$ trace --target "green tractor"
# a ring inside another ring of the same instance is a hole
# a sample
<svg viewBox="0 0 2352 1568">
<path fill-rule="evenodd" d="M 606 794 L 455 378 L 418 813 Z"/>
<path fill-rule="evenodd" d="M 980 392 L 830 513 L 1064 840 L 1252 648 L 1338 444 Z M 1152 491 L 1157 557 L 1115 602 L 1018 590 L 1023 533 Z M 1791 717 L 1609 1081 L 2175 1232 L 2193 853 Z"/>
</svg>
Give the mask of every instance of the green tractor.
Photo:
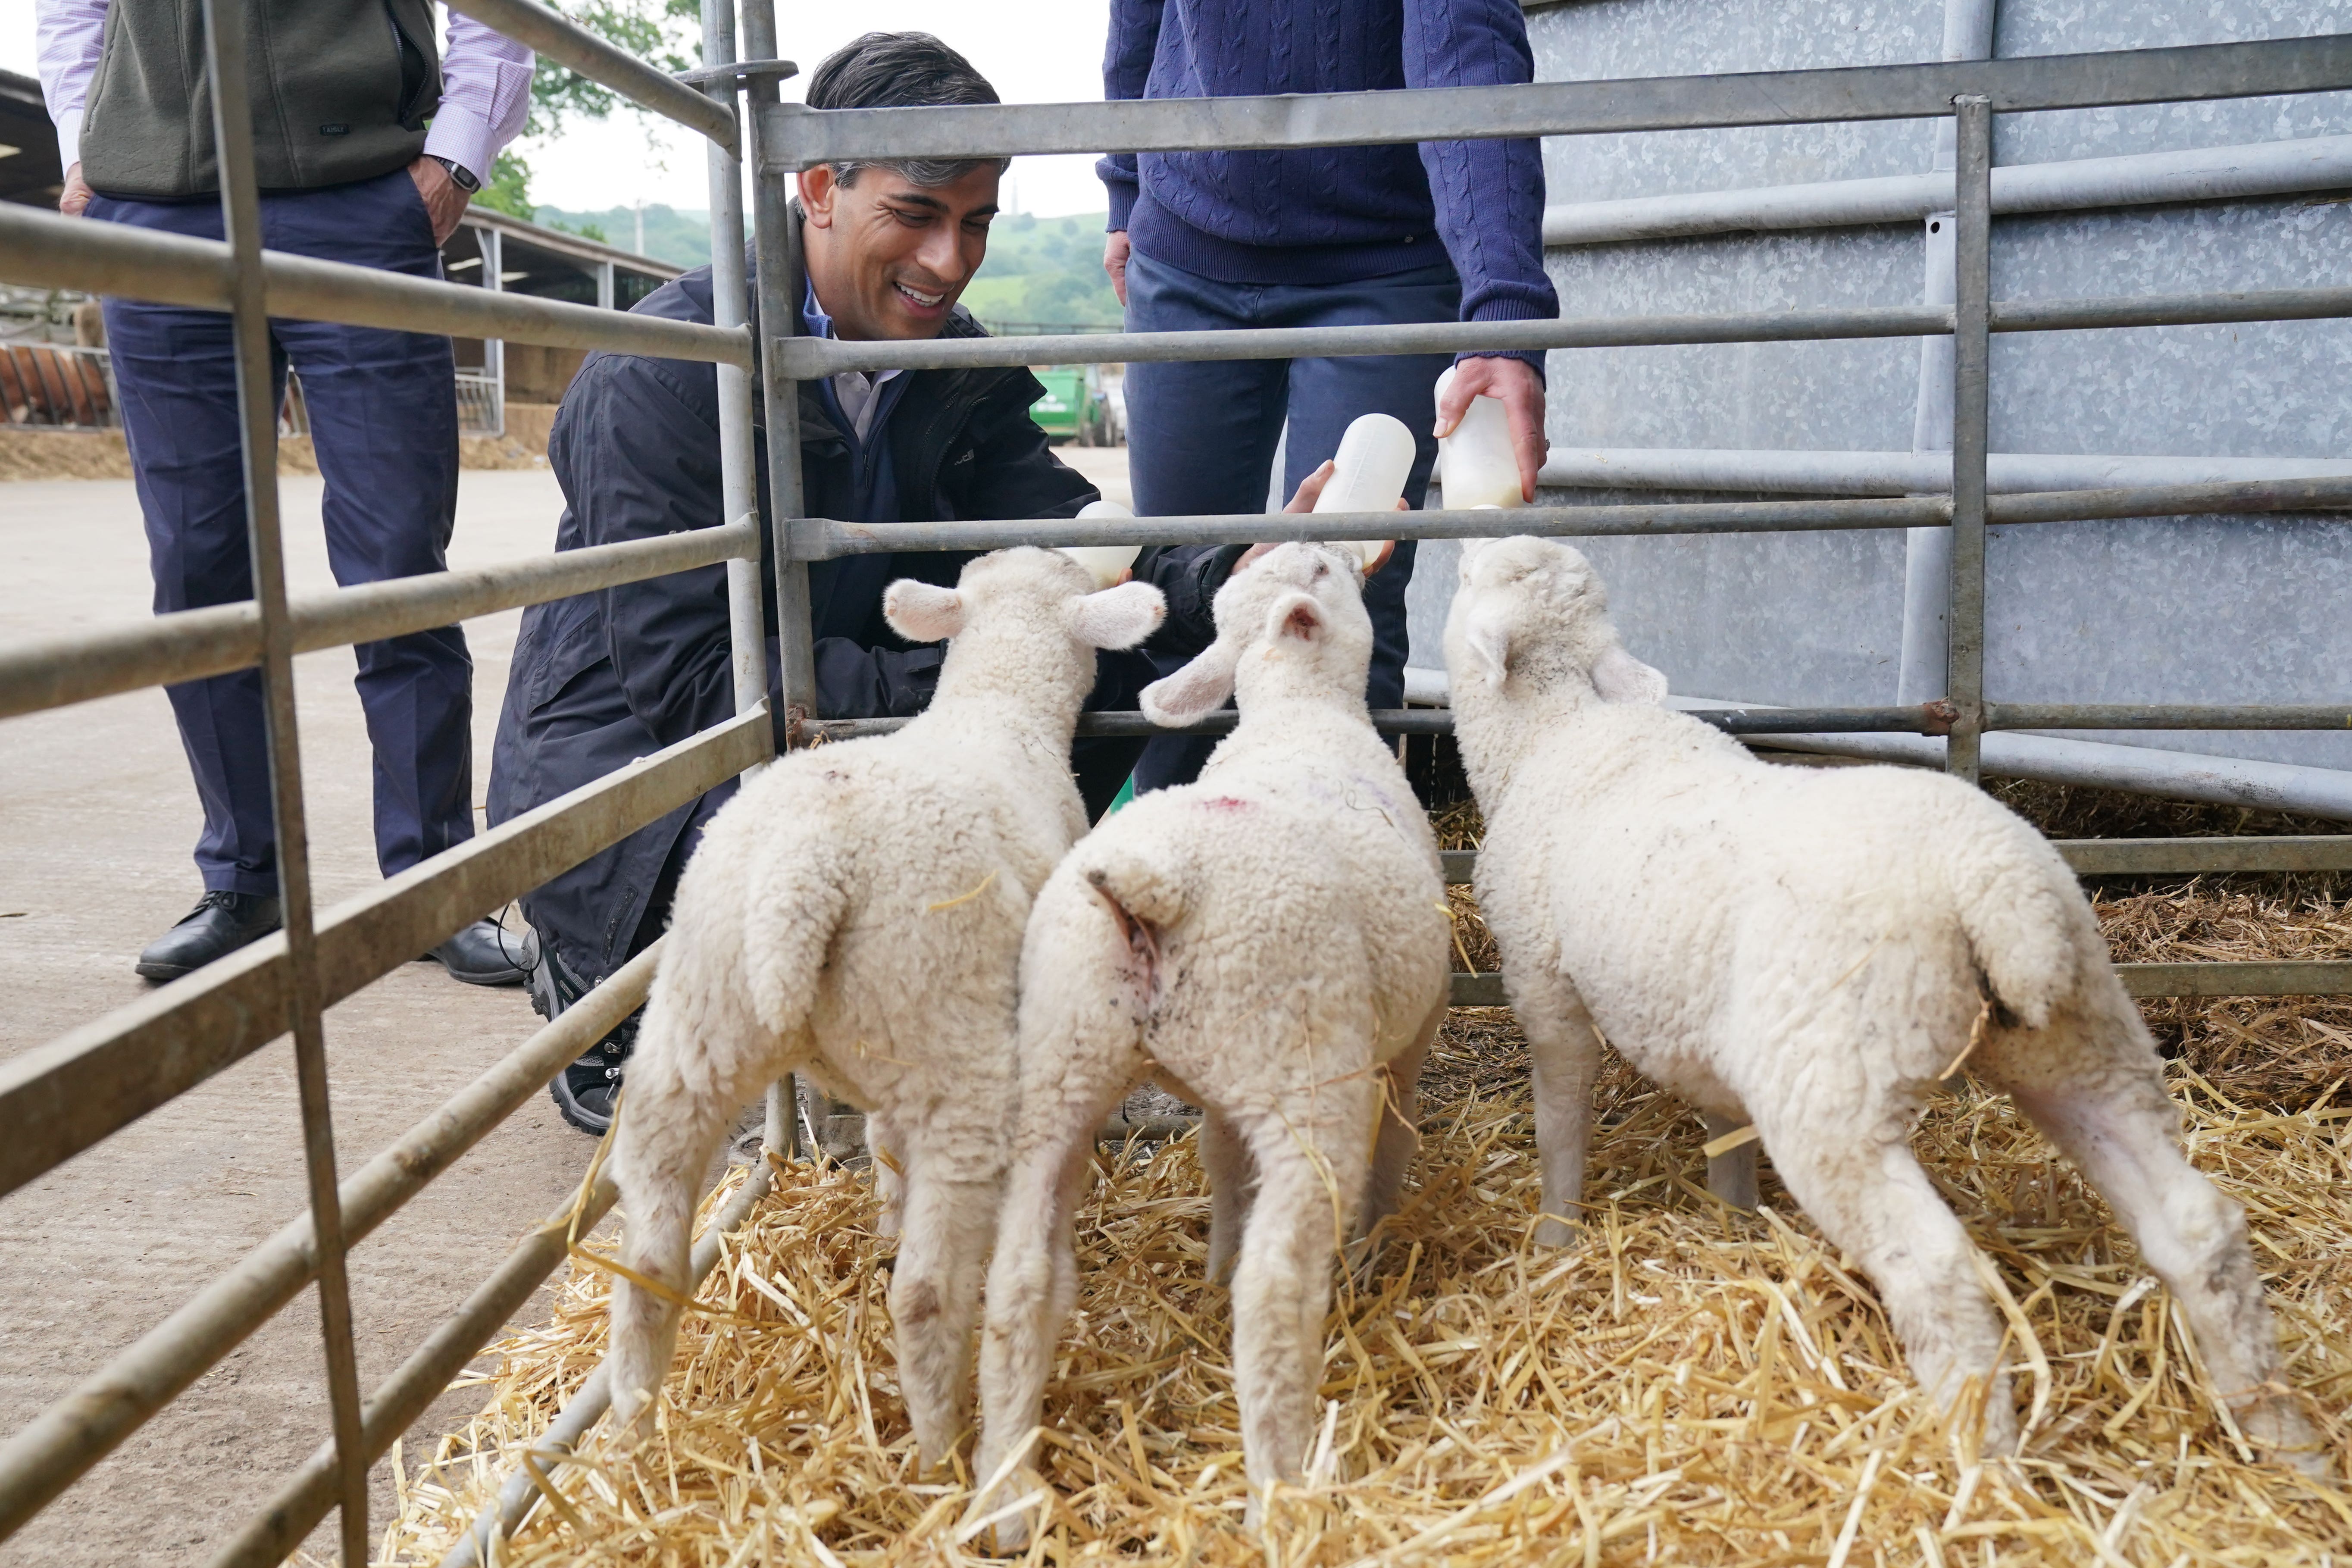
<svg viewBox="0 0 2352 1568">
<path fill-rule="evenodd" d="M 1107 447 L 1121 444 L 1124 437 L 1123 423 L 1114 398 L 1107 395 L 1100 365 L 1031 367 L 1045 391 L 1032 406 L 1030 415 L 1054 445 L 1071 442 L 1083 447 Z"/>
</svg>

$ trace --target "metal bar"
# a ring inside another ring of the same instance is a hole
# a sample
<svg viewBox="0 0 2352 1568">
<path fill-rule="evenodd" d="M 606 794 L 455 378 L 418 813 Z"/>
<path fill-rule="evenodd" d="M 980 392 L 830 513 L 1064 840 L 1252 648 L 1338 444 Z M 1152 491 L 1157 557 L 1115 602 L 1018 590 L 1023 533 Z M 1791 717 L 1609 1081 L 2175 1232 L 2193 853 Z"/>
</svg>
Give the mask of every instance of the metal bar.
<svg viewBox="0 0 2352 1568">
<path fill-rule="evenodd" d="M 0 1446 L 0 1539 L 10 1534 L 293 1299 L 315 1276 L 317 1256 L 307 1213 L 283 1227 Z M 341 1194 L 346 1240 L 354 1241 L 369 1234 L 640 1005 L 652 981 L 659 940 L 345 1180 Z"/>
<path fill-rule="evenodd" d="M 2079 875 L 2159 875 L 2352 870 L 2352 834 L 2330 835 L 2165 839 L 2053 840 L 2053 845 Z"/>
<path fill-rule="evenodd" d="M 2005 730 L 2195 730 L 2200 731 L 2352 730 L 2352 705 L 2270 705 L 1996 703 L 1985 705 L 1985 728 Z"/>
<path fill-rule="evenodd" d="M 819 519 L 796 520 L 790 528 L 789 551 L 804 561 L 911 551 L 985 550 L 1021 545 L 1224 543 L 1357 537 L 1433 539 L 1485 537 L 1498 525 L 1492 510 L 1431 510 L 1403 514 L 1257 514 L 863 524 Z M 1935 496 L 1909 498 L 1530 507 L 1512 510 L 1507 525 L 1516 533 L 1572 538 L 1886 529 L 1940 525 L 1948 521 L 1949 503 Z M 2352 509 L 2352 477 L 2031 493 L 1988 498 L 1985 519 L 1999 525 L 2130 517 Z"/>
<path fill-rule="evenodd" d="M 246 13 L 243 0 L 204 0 L 202 14 L 225 240 L 231 254 L 232 322 L 250 569 L 261 637 L 261 667 L 285 972 L 284 1011 L 270 1021 L 293 1035 L 333 1447 L 338 1457 L 341 1556 L 346 1568 L 364 1568 L 368 1554 L 366 1463 L 359 1451 L 361 1408 L 331 1109 L 293 671 L 293 626 L 289 612 L 277 484 L 276 399 L 261 258 L 261 230 L 246 54 Z"/>
<path fill-rule="evenodd" d="M 1995 167 L 1991 175 L 1991 208 L 1995 216 L 2280 195 L 2352 187 L 2352 136 L 2336 135 L 2251 144 Z M 1948 208 L 1952 194 L 1949 181 L 1929 174 L 1555 205 L 1543 213 L 1543 243 L 1552 247 L 1714 235 L 1916 222 Z"/>
<path fill-rule="evenodd" d="M 407 577 L 301 596 L 289 602 L 296 653 L 393 637 L 480 616 L 757 554 L 757 526 L 748 522 L 565 552 L 477 569 Z M 258 611 L 249 603 L 166 615 L 94 633 L 81 633 L 0 647 L 0 717 L 58 707 L 159 684 L 169 684 L 250 667 L 262 658 Z"/>
<path fill-rule="evenodd" d="M 1690 711 L 1687 715 L 1731 734 L 1893 733 L 1936 735 L 1946 733 L 1953 719 L 1949 709 L 1940 702 L 1917 706 L 1814 708 L 1717 708 Z M 1182 727 L 1158 727 L 1139 711 L 1104 710 L 1081 713 L 1076 733 L 1081 736 L 1153 736 L 1171 733 L 1221 734 L 1234 731 L 1240 715 L 1227 709 Z M 1373 710 L 1370 715 L 1377 730 L 1387 734 L 1452 734 L 1454 718 L 1449 709 L 1407 708 Z M 844 741 L 895 732 L 914 721 L 905 718 L 807 720 L 802 729 L 810 741 Z"/>
<path fill-rule="evenodd" d="M 767 686 L 761 563 L 757 548 L 757 490 L 750 376 L 740 366 L 717 366 L 722 518 L 743 521 L 751 529 L 753 548 L 727 566 L 731 668 L 737 713 L 749 712 L 765 700 Z M 728 149 L 714 143 L 706 150 L 709 205 L 713 321 L 720 329 L 748 331 L 748 297 L 743 238 L 742 164 Z M 701 0 L 704 69 L 709 95 L 733 106 L 738 79 L 730 70 L 738 57 L 733 0 Z"/>
<path fill-rule="evenodd" d="M 773 566 L 784 734 L 791 741 L 803 719 L 814 714 L 816 702 L 813 612 L 806 559 L 784 542 L 805 512 L 800 440 L 800 381 L 815 374 L 794 366 L 788 358 L 809 342 L 802 334 L 803 268 L 799 213 L 784 197 L 782 180 L 763 175 L 753 180 L 754 230 L 763 353 L 761 366 L 768 442 L 770 515 L 777 538 Z M 780 94 L 776 82 L 762 80 L 745 89 L 753 120 L 754 166 L 763 170 L 779 149 L 791 145 L 792 123 L 773 116 Z M 755 57 L 775 54 L 773 0 L 743 0 L 744 47 Z"/>
<path fill-rule="evenodd" d="M 2200 997 L 2326 995 L 2352 994 L 2352 961 L 2284 961 L 2277 962 L 2150 963 L 2119 963 L 2116 966 L 2128 994 L 2136 997 Z"/>
<path fill-rule="evenodd" d="M 321 1005 L 331 1005 L 432 946 L 457 929 L 735 775 L 768 754 L 765 715 L 753 713 L 724 722 L 477 837 L 328 911 L 319 929 L 318 984 Z M 0 1124 L 11 1131 L 0 1143 L 0 1195 L 16 1189 L 256 1050 L 285 1029 L 288 968 L 283 933 L 272 935 L 51 1042 L 0 1064 Z"/>
<path fill-rule="evenodd" d="M 603 1416 L 611 1403 L 605 1366 L 600 1364 L 528 1450 L 541 1475 L 551 1477 L 580 1438 Z M 501 1541 L 521 1523 L 540 1497 L 530 1477 L 518 1467 L 502 1487 L 498 1498 L 482 1510 L 468 1531 L 442 1559 L 442 1568 L 478 1563 L 494 1537 Z M 737 1229 L 772 1188 L 774 1160 L 762 1159 L 695 1244 L 689 1259 L 685 1293 L 690 1298 L 720 1258 L 722 1238 Z M 763 1151 L 771 1155 L 782 1153 L 771 1142 Z"/>
<path fill-rule="evenodd" d="M 462 336 L 748 365 L 752 355 L 748 335 L 709 325 L 676 321 L 279 253 L 265 251 L 266 300 L 270 315 Z M 72 218 L 16 204 L 0 204 L 0 278 L 31 286 L 59 288 L 223 310 L 229 305 L 229 248 L 225 243 Z"/>
<path fill-rule="evenodd" d="M 2026 301 L 2005 301 L 1990 307 L 1991 330 L 2006 333 L 2325 319 L 2352 315 L 2352 288 L 2311 288 L 2142 297 L 2124 296 Z"/>
<path fill-rule="evenodd" d="M 803 560 L 916 551 L 997 549 L 1024 544 L 1226 543 L 1362 537 L 1433 539 L 1489 536 L 1498 525 L 1492 510 L 1432 510 L 1405 513 L 1253 514 L 1014 521 L 979 520 L 882 524 L 845 523 L 821 518 L 793 521 L 789 550 Z M 1584 537 L 1628 535 L 1897 528 L 1943 523 L 1948 505 L 1938 498 L 1523 508 L 1510 511 L 1507 526 L 1515 533 Z"/>
<path fill-rule="evenodd" d="M 1947 771 L 1972 783 L 1979 779 L 1984 716 L 1985 564 L 1989 435 L 1990 176 L 1992 110 L 1985 96 L 1965 95 L 1956 99 L 1955 321 L 1947 699 L 1958 712 L 1946 745 Z"/>
<path fill-rule="evenodd" d="M 2352 994 L 2352 961 L 2294 961 L 2265 963 L 2116 963 L 2127 993 L 2135 997 L 2292 995 L 2326 995 Z M 1510 1005 L 1500 973 L 1467 973 L 1457 972 L 1452 976 L 1448 1005 L 1454 1007 Z"/>
<path fill-rule="evenodd" d="M 532 0 L 451 0 L 451 8 L 475 17 L 540 55 L 618 93 L 636 104 L 704 134 L 719 145 L 732 151 L 739 142 L 737 121 L 731 108 L 660 72 Z"/>
<path fill-rule="evenodd" d="M 1115 151 L 1227 151 L 1943 117 L 1957 96 L 1981 96 L 1999 112 L 2326 91 L 2352 86 L 2352 34 L 2269 41 L 1959 62 L 1360 93 L 941 108 L 810 110 L 795 106 L 754 110 L 754 117 L 793 121 L 789 155 L 770 140 L 758 163 L 762 176 L 787 174 L 820 162 Z"/>
<path fill-rule="evenodd" d="M 618 1196 L 611 1179 L 602 1177 L 576 1207 L 567 1203 L 523 1240 L 449 1319 L 444 1321 L 367 1399 L 362 1442 L 370 1464 L 380 1458 L 568 1256 L 567 1238 L 575 1230 L 583 1237 L 609 1212 Z M 313 1453 L 283 1485 L 274 1499 L 210 1560 L 213 1568 L 271 1568 L 289 1556 L 333 1502 L 332 1450 L 323 1448 Z"/>
<path fill-rule="evenodd" d="M 1935 336 L 1952 331 L 1952 308 L 1924 304 L 1776 311 L 1580 318 L 1543 321 L 1040 336 L 853 342 L 811 339 L 770 347 L 791 374 L 808 379 L 850 370 L 948 368 L 1052 363 L 1143 363 L 1470 352 L 1484 348 L 1524 351 Z M 2352 287 L 2000 302 L 1988 305 L 1990 331 L 2024 332 L 2352 317 Z"/>
<path fill-rule="evenodd" d="M 1671 448 L 1565 448 L 1555 446 L 1538 478 L 1539 486 L 1549 488 L 1763 491 L 1811 495 L 1898 495 L 1948 491 L 1951 483 L 1948 447 L 1900 451 Z M 2329 458 L 2029 454 L 1988 454 L 1989 494 L 2110 488 L 2128 483 L 2148 486 L 2352 477 L 2352 460 Z"/>
<path fill-rule="evenodd" d="M 2052 845 L 2079 876 L 2154 876 L 2352 870 L 2352 834 L 2278 837 L 2151 839 L 2052 839 Z M 1448 884 L 1464 885 L 1474 882 L 1478 851 L 1441 851 L 1444 879 Z"/>
<path fill-rule="evenodd" d="M 1906 305 L 1814 310 L 1526 321 L 995 337 L 857 341 L 807 338 L 779 344 L 772 329 L 766 349 L 787 374 L 812 380 L 850 370 L 962 368 L 1043 363 L 1193 362 L 1250 359 L 1474 352 L 1484 348 L 1534 352 L 1555 349 L 1909 337 L 1951 331 L 1950 310 Z M 2352 315 L 2352 290 L 2346 290 L 2345 312 Z"/>
</svg>

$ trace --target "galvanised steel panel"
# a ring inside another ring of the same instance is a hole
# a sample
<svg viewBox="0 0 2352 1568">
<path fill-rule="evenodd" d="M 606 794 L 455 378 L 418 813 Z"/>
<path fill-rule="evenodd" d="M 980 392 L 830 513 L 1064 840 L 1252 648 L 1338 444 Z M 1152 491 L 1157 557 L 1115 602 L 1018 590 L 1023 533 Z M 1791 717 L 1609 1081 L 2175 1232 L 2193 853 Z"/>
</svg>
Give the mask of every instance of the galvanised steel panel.
<svg viewBox="0 0 2352 1568">
<path fill-rule="evenodd" d="M 1988 695 L 2009 700 L 2326 701 L 2352 696 L 2352 522 L 2275 517 L 2084 523 L 1996 531 L 1989 550 Z M 1997 336 L 1992 359 L 1992 448 L 1997 452 L 2352 458 L 2352 322 L 2315 322 Z M 1690 695 L 1772 703 L 1860 705 L 1892 701 L 1901 644 L 1902 536 L 1874 534 L 1599 541 L 1592 546 L 1633 646 Z M 1918 356 L 1908 342 L 1556 352 L 1550 358 L 1552 439 L 1579 446 L 1908 449 Z M 2352 205 L 2322 196 L 2000 219 L 1992 253 L 1996 300 L 2341 284 L 2352 248 Z M 1753 70 L 1933 59 L 1940 49 L 1944 7 L 1935 0 L 1596 0 L 1529 16 L 1539 78 L 1578 79 L 1712 69 Z M 1550 270 L 1575 313 L 1910 303 L 1921 300 L 1923 233 L 1908 223 L 1785 235 L 1730 236 L 1553 251 Z M 1545 151 L 1553 203 L 1925 172 L 1934 161 L 1932 121 L 1551 139 Z M 1996 163 L 2045 162 L 2352 132 L 2352 93 L 1999 117 Z M 2147 7 L 2130 0 L 2006 0 L 1999 8 L 1996 49 L 2002 57 L 2352 32 L 2352 0 L 2229 0 L 2215 10 Z M 2099 733 L 2099 741 L 2352 769 L 2352 737 L 2325 733 Z M 1429 542 L 1412 594 L 1414 664 L 1435 666 L 1455 546 Z M 1655 492 L 1577 493 L 1591 502 L 1668 499 Z"/>
</svg>

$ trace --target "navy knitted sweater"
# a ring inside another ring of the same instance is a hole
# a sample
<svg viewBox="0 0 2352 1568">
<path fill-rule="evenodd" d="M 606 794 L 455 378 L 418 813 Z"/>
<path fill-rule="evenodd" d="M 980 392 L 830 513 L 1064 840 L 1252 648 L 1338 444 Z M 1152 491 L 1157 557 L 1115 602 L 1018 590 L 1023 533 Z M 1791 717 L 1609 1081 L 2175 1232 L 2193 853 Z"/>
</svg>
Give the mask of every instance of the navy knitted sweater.
<svg viewBox="0 0 2352 1568">
<path fill-rule="evenodd" d="M 1129 231 L 1133 248 L 1149 257 L 1224 282 L 1297 284 L 1348 281 L 1414 268 L 1449 257 L 1463 279 L 1462 320 L 1491 321 L 1554 318 L 1558 300 L 1542 265 L 1540 229 L 1545 182 L 1537 142 L 1515 140 L 1275 151 L 1116 154 L 1097 164 L 1110 194 L 1109 229 Z M 1533 63 L 1518 0 L 1111 0 L 1104 87 L 1108 99 L 1234 96 L 1527 83 Z"/>
</svg>

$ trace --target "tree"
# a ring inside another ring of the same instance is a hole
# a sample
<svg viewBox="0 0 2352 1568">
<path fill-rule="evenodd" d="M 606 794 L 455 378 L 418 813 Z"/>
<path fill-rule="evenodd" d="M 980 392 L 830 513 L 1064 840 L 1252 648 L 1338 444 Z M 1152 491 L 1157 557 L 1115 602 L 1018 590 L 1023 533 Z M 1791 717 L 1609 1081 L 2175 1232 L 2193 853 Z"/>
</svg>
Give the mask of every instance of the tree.
<svg viewBox="0 0 2352 1568">
<path fill-rule="evenodd" d="M 546 0 L 553 9 L 628 53 L 662 70 L 674 73 L 692 68 L 700 59 L 700 7 L 698 0 Z M 647 112 L 604 87 L 542 57 L 537 63 L 532 84 L 530 111 L 519 143 L 557 133 L 573 120 L 604 120 L 617 109 L 642 115 Z M 475 202 L 529 221 L 535 208 L 529 192 L 530 166 L 522 154 L 511 149 L 500 154 Z"/>
</svg>

